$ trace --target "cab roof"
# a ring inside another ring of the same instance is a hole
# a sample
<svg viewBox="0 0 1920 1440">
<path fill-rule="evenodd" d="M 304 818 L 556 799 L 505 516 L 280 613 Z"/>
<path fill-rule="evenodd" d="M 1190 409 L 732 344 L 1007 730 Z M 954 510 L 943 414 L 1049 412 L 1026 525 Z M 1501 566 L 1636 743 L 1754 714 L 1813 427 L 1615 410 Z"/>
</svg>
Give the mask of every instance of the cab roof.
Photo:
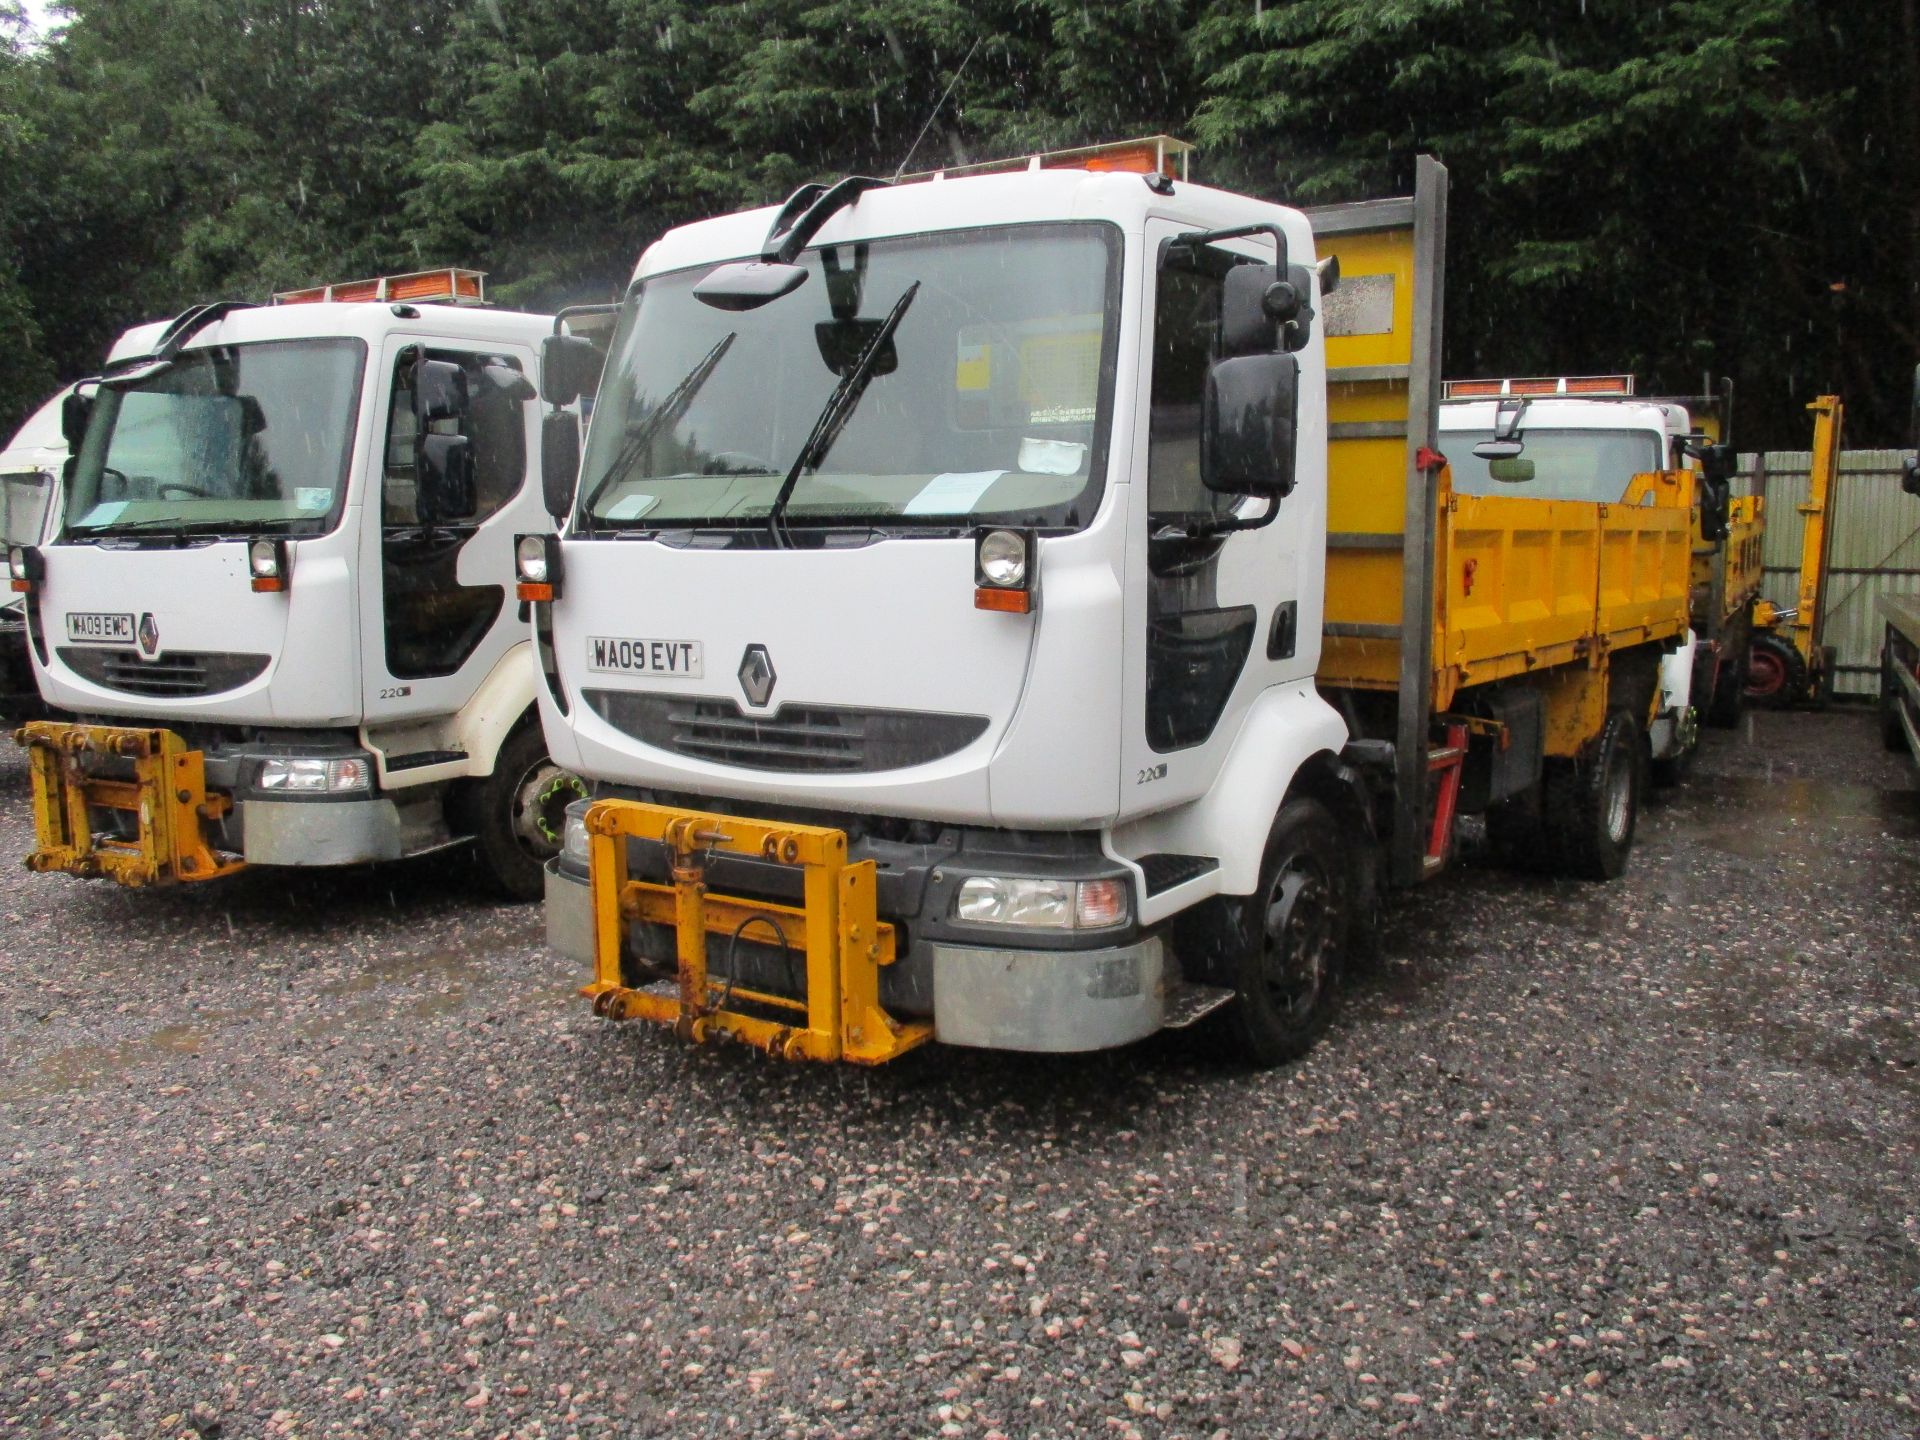
<svg viewBox="0 0 1920 1440">
<path fill-rule="evenodd" d="M 1309 223 L 1300 212 L 1240 194 L 1176 179 L 1166 195 L 1152 188 L 1143 174 L 1054 168 L 989 174 L 933 175 L 867 191 L 829 218 L 807 248 L 983 226 L 1102 220 L 1137 235 L 1154 216 L 1214 229 L 1249 223 L 1281 223 L 1288 237 L 1290 258 L 1297 263 L 1313 257 Z M 780 206 L 768 206 L 684 225 L 667 232 L 642 254 L 633 273 L 634 281 L 687 268 L 758 256 Z"/>
<path fill-rule="evenodd" d="M 232 311 L 190 336 L 183 350 L 274 340 L 345 337 L 358 338 L 371 344 L 393 334 L 483 343 L 510 343 L 537 347 L 542 337 L 552 332 L 552 316 L 482 307 L 426 304 L 402 306 L 383 302 L 324 302 L 284 306 L 258 306 Z M 171 321 L 158 321 L 134 327 L 119 337 L 108 354 L 108 365 L 150 355 Z"/>
<path fill-rule="evenodd" d="M 1623 397 L 1586 398 L 1555 396 L 1529 399 L 1521 427 L 1610 430 L 1650 430 L 1669 436 L 1690 433 L 1690 419 L 1685 407 L 1669 402 Z M 1491 399 L 1443 400 L 1438 411 L 1438 427 L 1441 432 L 1478 431 L 1493 429 L 1499 400 Z"/>
</svg>

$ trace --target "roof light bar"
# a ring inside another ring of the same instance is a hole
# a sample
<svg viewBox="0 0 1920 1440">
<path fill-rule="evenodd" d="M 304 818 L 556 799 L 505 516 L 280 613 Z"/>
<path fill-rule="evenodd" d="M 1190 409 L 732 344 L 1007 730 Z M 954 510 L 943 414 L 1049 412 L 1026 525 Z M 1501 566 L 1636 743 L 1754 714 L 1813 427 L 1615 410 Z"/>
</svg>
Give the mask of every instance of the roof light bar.
<svg viewBox="0 0 1920 1440">
<path fill-rule="evenodd" d="M 1134 139 L 950 167 L 904 175 L 895 183 L 904 183 L 1048 169 L 1080 169 L 1098 173 L 1160 174 L 1183 181 L 1189 179 L 1189 158 L 1195 146 L 1162 133 Z"/>
<path fill-rule="evenodd" d="M 484 272 L 452 266 L 393 276 L 322 285 L 274 294 L 274 304 L 374 302 L 406 302 L 485 305 Z"/>
<path fill-rule="evenodd" d="M 1633 375 L 1603 375 L 1576 377 L 1534 377 L 1443 381 L 1443 399 L 1493 398 L 1508 396 L 1586 396 L 1631 397 L 1637 392 Z"/>
</svg>

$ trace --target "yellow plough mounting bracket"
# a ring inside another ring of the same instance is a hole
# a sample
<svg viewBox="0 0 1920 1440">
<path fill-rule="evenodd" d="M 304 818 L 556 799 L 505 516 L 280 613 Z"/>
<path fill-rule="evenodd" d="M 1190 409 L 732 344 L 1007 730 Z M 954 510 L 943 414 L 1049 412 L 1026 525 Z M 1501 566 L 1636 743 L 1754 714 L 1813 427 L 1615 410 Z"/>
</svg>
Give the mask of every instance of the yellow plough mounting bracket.
<svg viewBox="0 0 1920 1440">
<path fill-rule="evenodd" d="M 825 827 L 768 823 L 628 801 L 602 800 L 587 811 L 596 956 L 596 980 L 580 990 L 599 1014 L 615 1019 L 641 1018 L 672 1027 L 683 1039 L 700 1042 L 722 1037 L 741 1040 L 786 1059 L 884 1063 L 931 1038 L 931 1024 L 894 1020 L 879 1004 L 879 971 L 895 960 L 895 930 L 877 919 L 877 869 L 873 861 L 849 863 L 845 833 Z M 778 944 L 805 960 L 805 997 L 795 998 L 738 986 L 732 976 L 709 976 L 707 940 L 713 935 Z M 741 855 L 797 867 L 803 871 L 804 903 L 799 908 L 708 894 L 704 876 L 707 857 L 716 854 Z M 677 979 L 638 989 L 624 983 L 622 959 L 626 929 L 633 922 L 672 926 L 676 934 Z M 673 884 L 662 885 L 629 879 L 626 842 L 631 839 L 661 842 L 668 850 Z M 792 1024 L 737 1010 L 735 1004 L 793 1014 Z"/>
<path fill-rule="evenodd" d="M 245 862 L 211 848 L 201 822 L 221 819 L 231 808 L 230 796 L 206 791 L 203 756 L 171 731 L 32 721 L 14 733 L 15 740 L 29 751 L 38 847 L 25 859 L 29 869 L 110 878 L 130 887 L 210 880 L 245 868 Z M 117 809 L 137 816 L 137 842 L 95 837 L 88 809 Z M 134 777 L 128 780 L 86 774 L 82 762 L 89 755 L 132 760 Z"/>
</svg>

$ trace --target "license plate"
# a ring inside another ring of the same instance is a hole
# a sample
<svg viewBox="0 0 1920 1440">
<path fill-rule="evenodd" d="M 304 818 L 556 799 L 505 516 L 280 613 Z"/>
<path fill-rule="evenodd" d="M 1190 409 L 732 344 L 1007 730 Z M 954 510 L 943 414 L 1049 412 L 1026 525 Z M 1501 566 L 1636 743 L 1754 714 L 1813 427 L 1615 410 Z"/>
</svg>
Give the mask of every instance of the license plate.
<svg viewBox="0 0 1920 1440">
<path fill-rule="evenodd" d="M 587 642 L 587 662 L 591 670 L 607 673 L 635 674 L 674 678 L 703 678 L 703 650 L 700 642 L 692 641 L 623 637 L 590 637 Z"/>
<path fill-rule="evenodd" d="M 130 614 L 121 614 L 86 612 L 69 612 L 66 616 L 67 637 L 71 641 L 81 643 L 131 645 L 135 639 L 134 617 Z"/>
</svg>

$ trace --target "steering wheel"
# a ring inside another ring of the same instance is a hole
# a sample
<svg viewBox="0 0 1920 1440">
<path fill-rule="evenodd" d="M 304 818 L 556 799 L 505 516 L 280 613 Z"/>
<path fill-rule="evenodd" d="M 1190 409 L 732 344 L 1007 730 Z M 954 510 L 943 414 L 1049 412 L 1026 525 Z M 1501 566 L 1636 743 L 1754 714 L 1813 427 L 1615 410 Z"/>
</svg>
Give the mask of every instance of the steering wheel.
<svg viewBox="0 0 1920 1440">
<path fill-rule="evenodd" d="M 156 493 L 162 498 L 171 498 L 169 491 L 173 495 L 197 498 L 214 498 L 213 493 L 204 489 L 179 481 L 163 481 L 156 481 Z"/>
</svg>

